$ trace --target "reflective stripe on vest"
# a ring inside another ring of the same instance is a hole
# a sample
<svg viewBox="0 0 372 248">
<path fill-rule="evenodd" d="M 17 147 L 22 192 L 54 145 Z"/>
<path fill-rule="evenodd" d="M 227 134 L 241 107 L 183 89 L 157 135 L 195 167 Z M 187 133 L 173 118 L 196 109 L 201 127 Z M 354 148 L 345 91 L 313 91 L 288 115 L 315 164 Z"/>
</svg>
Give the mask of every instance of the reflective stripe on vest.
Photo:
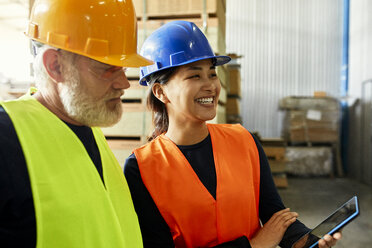
<svg viewBox="0 0 372 248">
<path fill-rule="evenodd" d="M 142 241 L 137 217 L 131 199 L 130 192 L 119 164 L 109 148 L 104 136 L 99 128 L 92 128 L 101 156 L 104 184 L 100 176 L 82 143 L 71 129 L 30 95 L 26 95 L 17 100 L 0 103 L 11 118 L 24 153 L 30 179 L 35 209 L 37 236 L 37 248 L 104 248 L 125 248 L 142 247 Z"/>
<path fill-rule="evenodd" d="M 182 153 L 174 143 L 163 134 L 148 144 L 134 151 L 143 181 L 156 204 L 160 212 L 170 228 L 176 247 L 208 247 L 233 240 L 244 235 L 250 239 L 259 228 L 259 220 L 258 215 L 260 170 L 258 150 L 254 140 L 250 133 L 240 125 L 220 124 L 207 124 L 211 138 L 217 179 L 216 200 L 210 194 L 198 177 Z"/>
</svg>

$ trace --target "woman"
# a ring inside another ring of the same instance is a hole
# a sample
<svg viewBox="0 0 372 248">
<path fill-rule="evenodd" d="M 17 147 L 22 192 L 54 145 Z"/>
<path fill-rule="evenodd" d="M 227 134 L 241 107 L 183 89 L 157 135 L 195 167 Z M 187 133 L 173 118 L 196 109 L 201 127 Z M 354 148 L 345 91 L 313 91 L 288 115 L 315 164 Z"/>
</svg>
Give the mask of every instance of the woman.
<svg viewBox="0 0 372 248">
<path fill-rule="evenodd" d="M 175 21 L 166 24 L 150 35 L 143 45 L 141 55 L 154 61 L 154 65 L 142 68 L 140 84 L 151 86 L 147 102 L 152 111 L 155 129 L 150 142 L 139 148 L 127 159 L 124 170 L 130 189 L 139 220 L 145 247 L 276 247 L 279 243 L 283 247 L 289 247 L 309 229 L 296 220 L 298 214 L 285 208 L 276 190 L 265 154 L 257 139 L 240 125 L 205 123 L 215 117 L 221 86 L 214 67 L 230 62 L 230 58 L 226 56 L 215 56 L 205 36 L 193 23 L 182 21 Z M 326 236 L 319 247 L 330 247 L 342 236 L 338 234 L 334 238 Z M 264 224 L 261 228 L 260 221 Z"/>
</svg>

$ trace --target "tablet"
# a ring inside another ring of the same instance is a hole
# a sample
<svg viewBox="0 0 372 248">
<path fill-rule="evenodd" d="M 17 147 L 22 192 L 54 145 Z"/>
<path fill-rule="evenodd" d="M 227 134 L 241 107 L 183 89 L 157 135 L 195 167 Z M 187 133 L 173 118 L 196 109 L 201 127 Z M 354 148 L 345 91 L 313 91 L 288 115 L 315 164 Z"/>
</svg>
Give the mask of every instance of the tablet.
<svg viewBox="0 0 372 248">
<path fill-rule="evenodd" d="M 309 248 L 318 247 L 318 242 L 323 236 L 327 234 L 332 235 L 343 227 L 359 215 L 359 209 L 357 196 L 354 196 L 335 211 L 328 217 L 322 222 L 309 232 L 303 236 L 292 245 L 292 248 Z"/>
</svg>

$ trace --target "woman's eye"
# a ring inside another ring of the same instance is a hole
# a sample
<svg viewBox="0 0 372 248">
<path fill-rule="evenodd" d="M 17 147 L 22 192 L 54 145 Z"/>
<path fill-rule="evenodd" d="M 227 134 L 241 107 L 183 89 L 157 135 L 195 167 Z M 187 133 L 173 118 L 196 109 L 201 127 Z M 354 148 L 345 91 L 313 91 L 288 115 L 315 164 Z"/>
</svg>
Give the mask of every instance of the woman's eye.
<svg viewBox="0 0 372 248">
<path fill-rule="evenodd" d="M 201 77 L 198 75 L 193 75 L 189 77 L 187 78 L 189 79 L 198 79 Z"/>
<path fill-rule="evenodd" d="M 217 77 L 217 74 L 216 73 L 212 73 L 211 76 L 213 78 Z"/>
</svg>

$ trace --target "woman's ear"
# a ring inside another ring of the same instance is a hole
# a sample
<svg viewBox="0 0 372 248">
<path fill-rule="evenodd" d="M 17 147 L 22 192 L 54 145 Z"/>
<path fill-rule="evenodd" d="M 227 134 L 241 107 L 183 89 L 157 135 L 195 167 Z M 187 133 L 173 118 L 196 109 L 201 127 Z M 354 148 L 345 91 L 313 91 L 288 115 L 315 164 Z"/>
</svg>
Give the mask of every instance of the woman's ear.
<svg viewBox="0 0 372 248">
<path fill-rule="evenodd" d="M 154 85 L 152 87 L 152 91 L 156 98 L 158 99 L 165 104 L 166 103 L 170 102 L 169 101 L 164 90 L 163 85 L 162 85 L 159 83 L 154 83 Z"/>
<path fill-rule="evenodd" d="M 60 54 L 57 50 L 53 49 L 49 49 L 44 52 L 43 57 L 43 64 L 46 70 L 46 71 L 50 77 L 54 82 L 62 82 L 64 81 L 61 70 L 62 66 L 61 62 L 61 58 Z"/>
</svg>

